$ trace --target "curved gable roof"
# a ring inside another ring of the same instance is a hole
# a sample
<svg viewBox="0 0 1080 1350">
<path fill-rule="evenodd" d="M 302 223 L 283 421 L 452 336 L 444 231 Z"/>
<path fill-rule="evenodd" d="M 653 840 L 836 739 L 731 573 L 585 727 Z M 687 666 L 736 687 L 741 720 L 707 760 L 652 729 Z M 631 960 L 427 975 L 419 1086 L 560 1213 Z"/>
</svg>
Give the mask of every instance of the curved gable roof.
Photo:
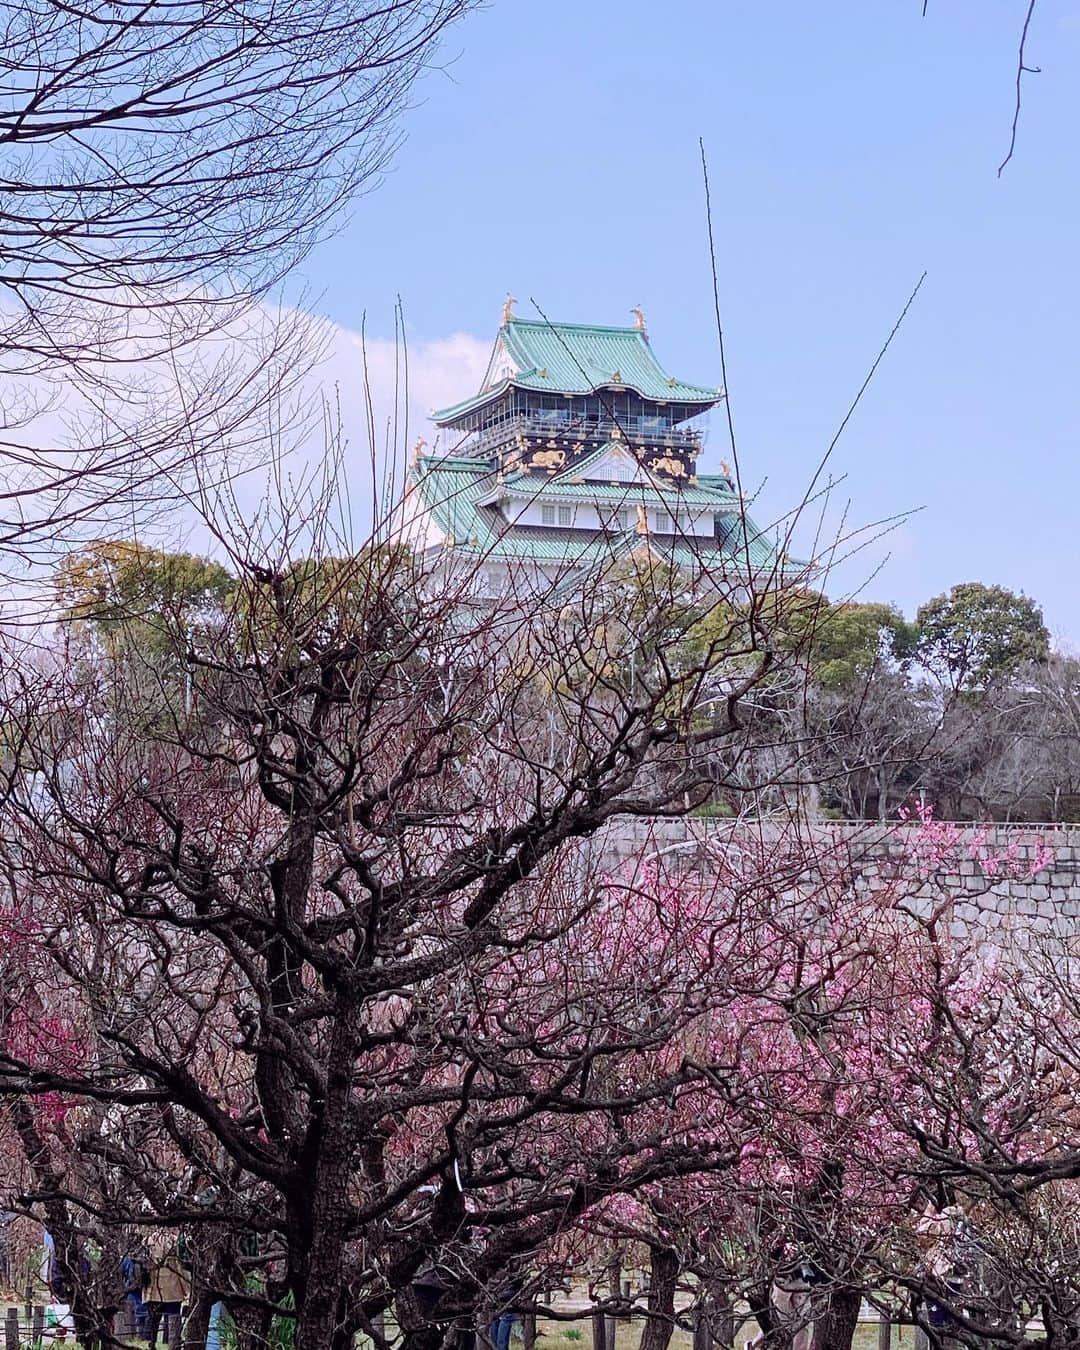
<svg viewBox="0 0 1080 1350">
<path fill-rule="evenodd" d="M 487 378 L 495 380 L 468 400 L 432 414 L 437 424 L 446 425 L 498 398 L 509 386 L 572 395 L 587 395 L 603 388 L 618 387 L 633 390 L 645 398 L 659 402 L 708 407 L 720 401 L 723 390 L 690 384 L 669 376 L 658 361 L 643 329 L 559 323 L 513 318 L 501 326 Z"/>
</svg>

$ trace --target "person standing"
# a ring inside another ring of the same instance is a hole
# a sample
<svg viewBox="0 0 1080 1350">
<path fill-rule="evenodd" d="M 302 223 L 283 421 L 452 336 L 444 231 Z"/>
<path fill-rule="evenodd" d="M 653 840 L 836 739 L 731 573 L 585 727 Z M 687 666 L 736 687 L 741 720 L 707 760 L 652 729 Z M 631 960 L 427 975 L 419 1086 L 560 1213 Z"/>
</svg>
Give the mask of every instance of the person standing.
<svg viewBox="0 0 1080 1350">
<path fill-rule="evenodd" d="M 134 1318 L 136 1335 L 142 1339 L 148 1338 L 149 1322 L 148 1310 L 142 1298 L 147 1281 L 145 1266 L 138 1257 L 128 1254 L 121 1258 L 120 1269 L 124 1300 L 130 1303 Z"/>
<path fill-rule="evenodd" d="M 188 1297 L 188 1286 L 177 1253 L 171 1252 L 151 1267 L 147 1291 L 146 1304 L 148 1315 L 148 1337 L 151 1350 L 156 1345 L 158 1333 L 163 1319 L 180 1315 L 184 1303 Z"/>
<path fill-rule="evenodd" d="M 510 1275 L 500 1288 L 496 1315 L 488 1329 L 488 1337 L 494 1350 L 510 1350 L 510 1343 L 514 1326 L 519 1319 L 520 1313 L 515 1305 L 519 1304 L 525 1287 L 525 1277 L 521 1272 L 515 1272 Z"/>
</svg>

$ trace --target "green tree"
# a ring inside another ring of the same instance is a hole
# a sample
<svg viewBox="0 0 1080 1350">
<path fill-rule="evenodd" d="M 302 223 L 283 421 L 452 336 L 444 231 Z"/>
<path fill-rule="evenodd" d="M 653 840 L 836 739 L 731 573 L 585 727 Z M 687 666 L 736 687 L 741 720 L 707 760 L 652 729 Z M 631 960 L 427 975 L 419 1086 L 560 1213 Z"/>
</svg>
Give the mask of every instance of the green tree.
<svg viewBox="0 0 1080 1350">
<path fill-rule="evenodd" d="M 880 665 L 904 664 L 912 655 L 915 638 L 914 629 L 894 606 L 878 603 L 848 602 L 823 605 L 815 619 L 811 635 L 810 656 L 812 674 L 816 683 L 825 689 L 847 688 L 864 678 Z"/>
<path fill-rule="evenodd" d="M 847 688 L 881 665 L 904 665 L 913 653 L 916 634 L 914 628 L 893 605 L 848 601 L 832 602 L 820 592 L 806 589 L 757 598 L 757 622 L 775 646 L 789 652 L 800 650 L 815 684 L 828 689 Z"/>
<path fill-rule="evenodd" d="M 101 540 L 69 555 L 58 568 L 53 586 L 65 620 L 72 625 L 87 624 L 87 630 L 113 647 L 119 642 L 134 642 L 146 656 L 162 653 L 180 631 L 188 641 L 220 617 L 236 586 L 236 578 L 221 564 L 193 554 L 152 549 L 131 540 Z"/>
<path fill-rule="evenodd" d="M 786 642 L 802 650 L 806 684 L 787 688 L 787 720 L 777 740 L 802 746 L 800 771 L 820 801 L 852 819 L 872 815 L 886 819 L 905 792 L 912 773 L 912 757 L 923 743 L 924 721 L 907 669 L 914 646 L 914 630 L 897 609 L 884 603 L 832 602 L 820 593 L 805 590 L 798 605 L 789 604 L 781 619 Z"/>
<path fill-rule="evenodd" d="M 957 690 L 980 690 L 1029 663 L 1044 663 L 1049 656 L 1049 635 L 1040 609 L 1032 599 L 1003 587 L 973 582 L 956 584 L 946 595 L 938 596 L 921 606 L 917 613 L 918 653 L 923 663 Z"/>
</svg>

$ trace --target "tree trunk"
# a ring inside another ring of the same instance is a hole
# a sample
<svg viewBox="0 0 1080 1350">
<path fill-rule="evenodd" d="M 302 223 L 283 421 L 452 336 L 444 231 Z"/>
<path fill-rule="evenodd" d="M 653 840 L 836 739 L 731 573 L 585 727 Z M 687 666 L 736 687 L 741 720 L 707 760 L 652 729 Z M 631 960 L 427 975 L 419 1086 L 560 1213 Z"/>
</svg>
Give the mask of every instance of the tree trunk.
<svg viewBox="0 0 1080 1350">
<path fill-rule="evenodd" d="M 399 1290 L 395 1301 L 394 1316 L 400 1330 L 400 1350 L 439 1350 L 442 1340 L 444 1328 L 433 1320 L 433 1303 L 422 1307 L 414 1288 Z"/>
<path fill-rule="evenodd" d="M 235 1339 L 237 1350 L 265 1350 L 269 1342 L 269 1333 L 273 1315 L 269 1310 L 244 1302 L 238 1302 L 229 1309 L 235 1330 Z"/>
<path fill-rule="evenodd" d="M 316 1174 L 311 1246 L 308 1255 L 303 1302 L 297 1314 L 296 1350 L 333 1350 L 341 1339 L 344 1285 L 344 1252 L 346 1240 L 345 1216 L 348 1204 L 347 1191 L 351 1150 L 324 1149 Z"/>
<path fill-rule="evenodd" d="M 735 1339 L 735 1311 L 727 1291 L 715 1281 L 711 1286 L 707 1283 L 702 1290 L 694 1337 L 694 1350 L 712 1350 L 714 1346 L 724 1350 L 733 1350 Z"/>
<path fill-rule="evenodd" d="M 111 1322 L 116 1305 L 100 1309 L 95 1304 L 91 1280 L 84 1277 L 80 1236 L 63 1195 L 65 1187 L 55 1169 L 47 1146 L 38 1128 L 33 1108 L 26 1098 L 14 1098 L 10 1108 L 13 1122 L 21 1143 L 24 1155 L 33 1172 L 37 1184 L 49 1197 L 43 1203 L 48 1231 L 53 1239 L 56 1264 L 65 1287 L 77 1341 L 84 1350 L 95 1350 L 104 1335 L 111 1336 L 111 1325 L 103 1325 L 103 1321 Z"/>
<path fill-rule="evenodd" d="M 620 1258 L 616 1256 L 608 1267 L 608 1289 L 609 1297 L 616 1301 L 621 1298 L 622 1288 L 621 1276 L 622 1266 Z M 609 1313 L 605 1320 L 605 1343 L 608 1350 L 615 1350 L 618 1323 L 614 1313 Z"/>
<path fill-rule="evenodd" d="M 861 1289 L 842 1287 L 833 1291 L 829 1297 L 827 1311 L 822 1319 L 821 1332 L 814 1335 L 814 1350 L 851 1350 L 862 1300 Z"/>
<path fill-rule="evenodd" d="M 296 1350 L 335 1350 L 352 1342 L 352 1328 L 345 1328 L 343 1315 L 347 1293 L 345 1286 L 345 1251 L 350 1210 L 349 1191 L 356 1145 L 356 1128 L 352 1098 L 351 1075 L 355 1052 L 355 1009 L 343 994 L 329 1053 L 326 1099 L 319 1124 L 308 1221 L 311 1235 L 305 1262 L 303 1298 L 297 1310 Z"/>
<path fill-rule="evenodd" d="M 189 1300 L 189 1311 L 183 1323 L 181 1344 L 184 1350 L 201 1350 L 205 1347 L 213 1298 L 210 1294 L 201 1292 Z"/>
<path fill-rule="evenodd" d="M 791 1338 L 790 1331 L 782 1319 L 776 1316 L 772 1301 L 772 1290 L 771 1283 L 754 1285 L 747 1289 L 746 1295 L 750 1313 L 770 1350 L 790 1350 Z"/>
<path fill-rule="evenodd" d="M 674 1328 L 676 1282 L 679 1274 L 679 1262 L 677 1254 L 673 1248 L 654 1246 L 650 1250 L 650 1283 L 647 1309 L 647 1319 L 640 1341 L 640 1350 L 667 1350 Z"/>
</svg>

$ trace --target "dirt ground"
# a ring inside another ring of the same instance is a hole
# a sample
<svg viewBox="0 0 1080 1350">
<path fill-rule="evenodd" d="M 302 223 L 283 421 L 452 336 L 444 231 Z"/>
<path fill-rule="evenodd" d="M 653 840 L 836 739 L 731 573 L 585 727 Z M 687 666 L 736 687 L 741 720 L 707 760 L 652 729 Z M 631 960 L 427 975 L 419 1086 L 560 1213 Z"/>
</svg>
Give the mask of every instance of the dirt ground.
<svg viewBox="0 0 1080 1350">
<path fill-rule="evenodd" d="M 591 1322 L 584 1320 L 579 1324 L 544 1321 L 538 1322 L 538 1350 L 592 1350 Z M 637 1350 L 641 1332 L 641 1322 L 627 1323 L 617 1324 L 615 1350 Z M 878 1350 L 878 1324 L 873 1323 L 859 1323 L 853 1343 L 853 1350 Z M 893 1326 L 891 1336 L 892 1350 L 914 1350 L 914 1328 Z M 689 1333 L 677 1329 L 672 1337 L 669 1350 L 692 1350 L 692 1339 Z M 749 1322 L 739 1333 L 737 1344 L 741 1346 L 758 1331 L 755 1323 Z"/>
</svg>

